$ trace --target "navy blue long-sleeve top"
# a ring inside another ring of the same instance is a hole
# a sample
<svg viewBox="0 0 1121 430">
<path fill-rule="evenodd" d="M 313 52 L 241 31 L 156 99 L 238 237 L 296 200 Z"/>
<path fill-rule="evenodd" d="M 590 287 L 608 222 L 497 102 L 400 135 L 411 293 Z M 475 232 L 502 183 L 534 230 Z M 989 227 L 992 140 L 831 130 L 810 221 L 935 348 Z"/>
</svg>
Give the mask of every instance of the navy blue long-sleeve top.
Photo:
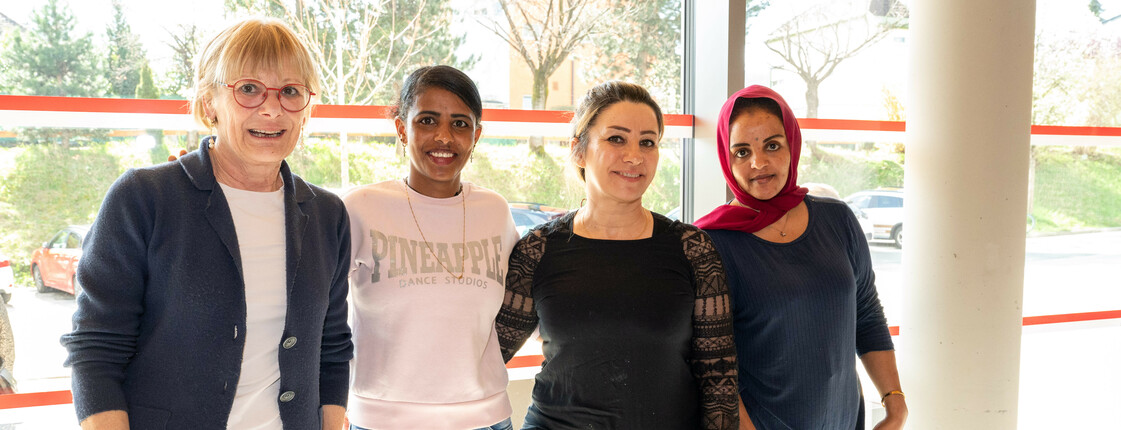
<svg viewBox="0 0 1121 430">
<path fill-rule="evenodd" d="M 893 345 L 876 289 L 868 245 L 852 212 L 844 203 L 834 199 L 805 196 L 809 217 L 806 231 L 791 243 L 773 243 L 746 232 L 723 230 L 707 230 L 724 262 L 733 305 L 740 393 L 749 416 L 758 429 L 852 429 L 856 427 L 860 408 L 860 390 L 855 357 L 871 351 L 892 350 Z"/>
</svg>

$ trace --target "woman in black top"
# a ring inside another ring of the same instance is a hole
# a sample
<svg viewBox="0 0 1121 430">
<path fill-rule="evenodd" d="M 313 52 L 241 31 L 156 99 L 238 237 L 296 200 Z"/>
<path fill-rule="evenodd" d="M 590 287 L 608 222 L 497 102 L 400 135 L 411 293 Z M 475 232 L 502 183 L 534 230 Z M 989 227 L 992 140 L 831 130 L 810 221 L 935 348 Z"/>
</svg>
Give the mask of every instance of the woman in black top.
<svg viewBox="0 0 1121 430">
<path fill-rule="evenodd" d="M 736 367 L 729 298 L 721 262 L 708 236 L 698 229 L 643 209 L 640 199 L 655 174 L 663 125 L 660 109 L 642 86 L 612 81 L 591 89 L 575 112 L 572 157 L 586 186 L 587 205 L 536 229 L 519 241 L 510 258 L 505 301 L 495 324 L 507 362 L 539 324 L 545 359 L 536 381 L 524 428 L 639 429 L 737 429 Z"/>
</svg>

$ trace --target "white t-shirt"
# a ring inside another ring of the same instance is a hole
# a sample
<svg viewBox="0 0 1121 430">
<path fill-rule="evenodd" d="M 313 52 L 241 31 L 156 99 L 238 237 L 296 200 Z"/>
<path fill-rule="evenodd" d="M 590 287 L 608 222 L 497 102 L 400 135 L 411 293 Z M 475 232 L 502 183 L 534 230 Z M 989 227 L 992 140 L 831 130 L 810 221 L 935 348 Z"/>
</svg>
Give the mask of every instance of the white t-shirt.
<svg viewBox="0 0 1121 430">
<path fill-rule="evenodd" d="M 283 430 L 278 403 L 280 374 L 278 355 L 285 322 L 287 303 L 286 244 L 283 190 L 271 192 L 257 192 L 235 189 L 222 184 L 222 189 L 228 202 L 236 231 L 242 265 L 246 300 L 246 323 L 245 344 L 240 374 L 233 405 L 226 428 L 242 430 Z"/>
<path fill-rule="evenodd" d="M 373 429 L 461 429 L 491 426 L 509 417 L 512 412 L 506 390 L 508 380 L 493 323 L 505 294 L 504 286 L 508 257 L 518 237 L 506 200 L 490 190 L 464 183 L 461 195 L 442 199 L 427 197 L 409 189 L 401 179 L 359 187 L 343 197 L 351 220 L 352 260 L 350 271 L 350 319 L 355 347 L 348 412 L 351 424 Z"/>
</svg>

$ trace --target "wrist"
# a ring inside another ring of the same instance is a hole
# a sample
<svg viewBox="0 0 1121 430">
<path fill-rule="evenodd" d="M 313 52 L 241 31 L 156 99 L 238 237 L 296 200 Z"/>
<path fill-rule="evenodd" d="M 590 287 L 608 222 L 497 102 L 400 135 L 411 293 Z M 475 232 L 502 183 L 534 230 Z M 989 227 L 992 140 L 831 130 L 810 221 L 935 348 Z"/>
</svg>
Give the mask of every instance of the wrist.
<svg viewBox="0 0 1121 430">
<path fill-rule="evenodd" d="M 905 400 L 905 395 L 903 391 L 899 390 L 892 390 L 882 395 L 881 400 L 881 406 L 887 407 L 887 403 L 889 398 L 896 397 L 901 400 Z"/>
</svg>

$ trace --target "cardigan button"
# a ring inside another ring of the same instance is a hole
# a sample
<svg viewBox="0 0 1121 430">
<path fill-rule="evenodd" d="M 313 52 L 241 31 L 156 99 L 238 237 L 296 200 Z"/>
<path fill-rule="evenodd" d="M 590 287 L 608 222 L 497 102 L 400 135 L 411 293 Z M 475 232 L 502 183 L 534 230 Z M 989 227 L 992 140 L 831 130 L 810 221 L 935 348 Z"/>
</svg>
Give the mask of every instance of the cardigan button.
<svg viewBox="0 0 1121 430">
<path fill-rule="evenodd" d="M 291 349 L 297 342 L 297 338 L 293 336 L 287 338 L 283 341 L 282 346 L 285 349 Z"/>
<path fill-rule="evenodd" d="M 279 400 L 281 402 L 288 402 L 294 399 L 295 395 L 295 391 L 286 391 L 280 395 Z"/>
</svg>

